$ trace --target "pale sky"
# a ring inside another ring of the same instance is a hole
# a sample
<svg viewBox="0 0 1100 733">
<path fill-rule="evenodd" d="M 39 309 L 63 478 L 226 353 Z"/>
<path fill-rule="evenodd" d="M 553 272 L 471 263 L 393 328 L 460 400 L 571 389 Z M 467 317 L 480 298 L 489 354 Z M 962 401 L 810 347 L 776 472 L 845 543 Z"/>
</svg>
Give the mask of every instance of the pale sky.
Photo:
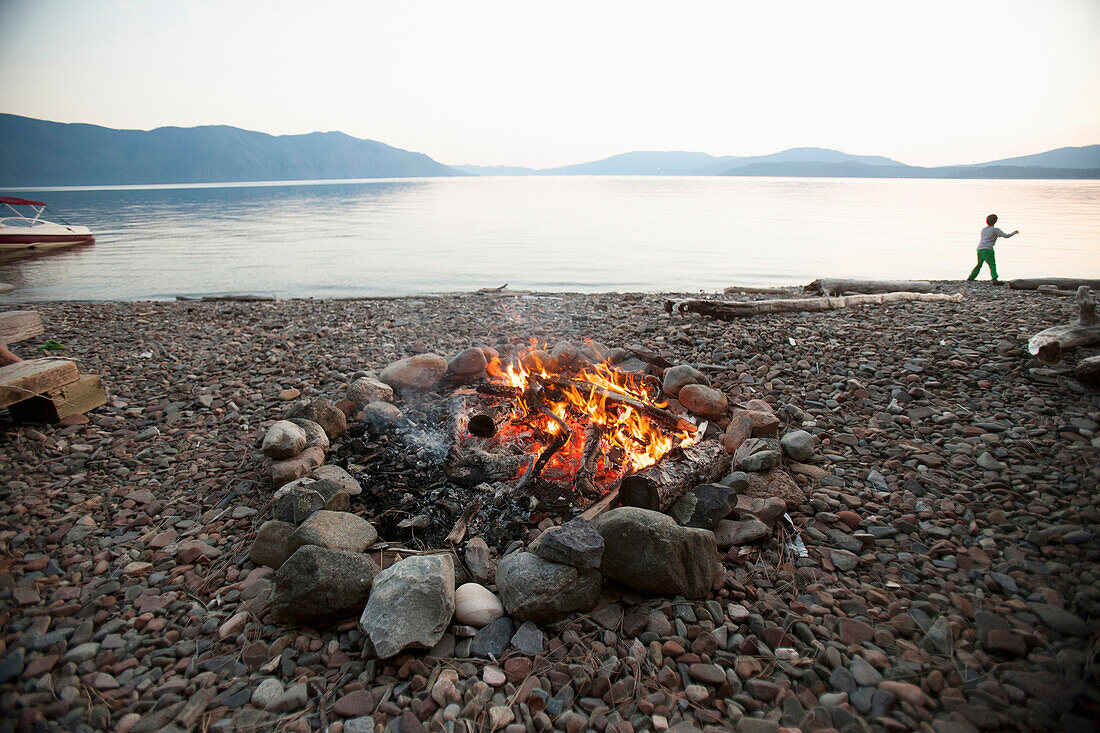
<svg viewBox="0 0 1100 733">
<path fill-rule="evenodd" d="M 599 2 L 296 0 L 0 0 L 0 112 L 128 129 L 224 124 L 278 135 L 337 130 L 429 155 L 442 163 L 547 167 L 593 160 L 632 150 L 693 150 L 719 155 L 759 155 L 799 146 L 829 147 L 856 154 L 885 155 L 916 166 L 979 162 L 1062 147 L 1100 143 L 1100 2 L 1096 0 L 990 0 L 751 2 Z"/>
</svg>

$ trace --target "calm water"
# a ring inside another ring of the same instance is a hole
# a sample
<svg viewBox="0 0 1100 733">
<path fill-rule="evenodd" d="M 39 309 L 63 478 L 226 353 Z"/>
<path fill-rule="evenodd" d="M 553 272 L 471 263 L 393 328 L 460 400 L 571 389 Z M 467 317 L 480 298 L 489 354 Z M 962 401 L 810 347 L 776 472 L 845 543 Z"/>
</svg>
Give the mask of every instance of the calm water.
<svg viewBox="0 0 1100 733">
<path fill-rule="evenodd" d="M 731 285 L 800 285 L 820 276 L 941 279 L 965 278 L 975 261 L 974 250 L 986 213 L 997 212 L 1003 229 L 1023 233 L 996 246 L 1001 278 L 1051 275 L 1100 277 L 1100 181 L 979 181 L 661 177 L 528 177 L 377 180 L 373 181 L 17 191 L 3 192 L 46 201 L 68 221 L 91 226 L 98 245 L 0 264 L 0 281 L 18 286 L 0 301 L 146 299 L 202 294 L 265 293 L 287 298 L 422 294 L 471 290 L 505 284 L 518 289 L 574 291 L 712 291 Z"/>
</svg>

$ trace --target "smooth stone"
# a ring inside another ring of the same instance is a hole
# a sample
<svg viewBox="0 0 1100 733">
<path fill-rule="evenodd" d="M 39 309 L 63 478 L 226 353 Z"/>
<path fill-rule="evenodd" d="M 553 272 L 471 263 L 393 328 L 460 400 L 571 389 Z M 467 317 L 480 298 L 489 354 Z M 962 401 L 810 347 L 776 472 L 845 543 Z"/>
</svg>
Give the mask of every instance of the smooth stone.
<svg viewBox="0 0 1100 733">
<path fill-rule="evenodd" d="M 455 612 L 454 617 L 456 622 L 478 628 L 483 627 L 504 615 L 504 608 L 500 599 L 488 589 L 478 583 L 466 583 L 456 589 L 455 594 Z"/>
<path fill-rule="evenodd" d="M 784 455 L 794 461 L 805 462 L 813 457 L 815 445 L 815 440 L 811 434 L 803 430 L 795 430 L 784 434 L 780 440 L 780 444 Z"/>
<path fill-rule="evenodd" d="M 446 373 L 448 368 L 448 361 L 437 354 L 420 354 L 396 361 L 385 367 L 379 376 L 379 380 L 388 385 L 397 391 L 408 390 L 419 391 L 431 389 L 439 383 Z"/>
<path fill-rule="evenodd" d="M 684 386 L 679 390 L 677 398 L 684 408 L 696 415 L 711 420 L 720 420 L 725 417 L 728 407 L 728 399 L 724 393 L 702 384 L 689 384 Z"/>
<path fill-rule="evenodd" d="M 664 393 L 672 397 L 677 397 L 682 387 L 692 384 L 698 384 L 710 387 L 711 383 L 710 379 L 702 372 L 689 365 L 676 365 L 665 370 L 662 385 Z"/>
<path fill-rule="evenodd" d="M 331 444 L 327 434 L 321 426 L 313 421 L 302 418 L 291 418 L 289 421 L 303 430 L 306 436 L 306 448 L 312 447 L 316 447 L 325 452 L 329 451 Z"/>
<path fill-rule="evenodd" d="M 288 420 L 281 420 L 274 423 L 268 430 L 262 442 L 261 451 L 269 457 L 280 460 L 294 457 L 307 447 L 307 434 L 301 427 Z"/>
</svg>

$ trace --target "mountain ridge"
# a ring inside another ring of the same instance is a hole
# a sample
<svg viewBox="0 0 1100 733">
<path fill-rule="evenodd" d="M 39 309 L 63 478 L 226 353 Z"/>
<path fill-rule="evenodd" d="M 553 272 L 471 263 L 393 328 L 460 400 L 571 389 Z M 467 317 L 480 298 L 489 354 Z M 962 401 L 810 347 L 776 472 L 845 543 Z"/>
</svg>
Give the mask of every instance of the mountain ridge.
<svg viewBox="0 0 1100 733">
<path fill-rule="evenodd" d="M 825 148 L 809 147 L 793 148 L 762 156 L 719 156 L 687 151 L 633 151 L 594 161 L 553 168 L 537 169 L 519 167 L 458 165 L 453 168 L 475 175 L 703 175 L 823 177 L 978 178 L 1100 178 L 1100 145 L 1061 148 L 1041 153 L 974 164 L 930 167 L 912 166 L 884 156 L 855 155 Z"/>
<path fill-rule="evenodd" d="M 105 185 L 239 182 L 243 181 L 343 179 L 466 175 L 419 153 L 399 149 L 377 141 L 354 138 L 342 132 L 316 132 L 299 135 L 274 136 L 225 125 L 213 125 L 188 128 L 168 126 L 148 131 L 115 129 L 82 123 L 61 123 L 0 113 L 0 184 L 8 187 L 64 185 Z"/>
<path fill-rule="evenodd" d="M 1027 179 L 1100 178 L 1100 145 L 1065 147 L 1029 155 L 965 165 L 929 167 L 912 166 L 884 156 L 858 155 L 820 147 L 799 147 L 759 156 L 718 156 L 694 151 L 629 151 L 598 160 L 544 169 L 515 166 L 447 166 L 425 155 L 335 131 L 276 136 L 225 125 L 190 127 L 167 126 L 149 130 L 122 130 L 83 123 L 63 123 L 0 113 L 0 185 L 7 187 L 199 183 L 486 175 L 688 175 L 904 178 L 1023 178 Z"/>
</svg>

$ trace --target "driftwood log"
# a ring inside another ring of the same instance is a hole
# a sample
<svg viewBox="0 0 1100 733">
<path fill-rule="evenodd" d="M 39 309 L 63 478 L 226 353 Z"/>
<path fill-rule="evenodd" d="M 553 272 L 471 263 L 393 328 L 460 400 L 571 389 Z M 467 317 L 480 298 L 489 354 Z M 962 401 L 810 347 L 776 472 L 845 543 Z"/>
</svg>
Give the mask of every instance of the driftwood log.
<svg viewBox="0 0 1100 733">
<path fill-rule="evenodd" d="M 655 464 L 624 478 L 619 486 L 619 498 L 622 506 L 635 506 L 647 509 L 663 511 L 672 506 L 687 490 L 699 484 L 716 481 L 729 469 L 731 457 L 720 441 L 705 441 L 683 449 L 681 455 L 669 454 Z"/>
<path fill-rule="evenodd" d="M 915 301 L 924 302 L 960 302 L 964 297 L 960 294 L 914 293 L 909 292 L 895 292 L 891 293 L 831 297 L 773 300 L 750 302 L 733 302 L 706 300 L 665 301 L 665 312 L 690 312 L 723 320 L 769 314 L 828 311 L 863 305 L 877 305 L 899 302 Z"/>
<path fill-rule="evenodd" d="M 1088 286 L 1089 288 L 1100 289 L 1100 280 L 1092 279 L 1064 278 L 1033 278 L 1029 279 L 1019 279 L 1008 281 L 1010 289 L 1037 290 L 1040 286 L 1047 285 L 1052 285 L 1061 290 L 1074 290 L 1082 286 Z"/>
<path fill-rule="evenodd" d="M 1095 387 L 1100 387 L 1100 356 L 1093 356 L 1079 361 L 1075 368 L 1075 376 L 1083 383 Z"/>
<path fill-rule="evenodd" d="M 1090 288 L 1085 284 L 1077 289 L 1077 301 L 1079 308 L 1079 318 L 1077 323 L 1052 327 L 1035 334 L 1029 341 L 1027 350 L 1041 361 L 1048 363 L 1055 363 L 1060 360 L 1063 350 L 1079 346 L 1100 343 L 1100 323 L 1097 318 L 1096 305 L 1090 294 Z"/>
<path fill-rule="evenodd" d="M 807 292 L 816 292 L 828 296 L 840 295 L 846 292 L 868 294 L 901 292 L 928 293 L 932 292 L 932 284 L 927 281 L 882 281 L 837 279 L 821 278 L 810 283 L 802 288 Z"/>
<path fill-rule="evenodd" d="M 724 288 L 723 292 L 729 294 L 741 293 L 744 294 L 783 294 L 787 290 L 777 287 L 761 287 L 739 286 L 732 286 Z"/>
</svg>

